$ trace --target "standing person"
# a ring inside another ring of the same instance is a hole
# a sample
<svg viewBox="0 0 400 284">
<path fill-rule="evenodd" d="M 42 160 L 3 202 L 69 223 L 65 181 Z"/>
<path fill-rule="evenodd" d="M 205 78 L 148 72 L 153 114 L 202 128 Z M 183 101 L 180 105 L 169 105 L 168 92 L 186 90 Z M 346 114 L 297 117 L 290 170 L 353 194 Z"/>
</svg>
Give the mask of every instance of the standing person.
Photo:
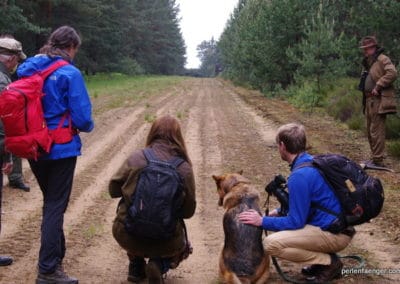
<svg viewBox="0 0 400 284">
<path fill-rule="evenodd" d="M 374 36 L 366 36 L 361 41 L 360 48 L 363 50 L 364 58 L 362 62 L 363 68 L 363 80 L 359 87 L 363 94 L 363 99 L 364 113 L 366 117 L 368 139 L 372 155 L 372 161 L 366 162 L 371 165 L 384 166 L 385 136 L 385 125 L 386 115 L 396 113 L 396 107 L 395 92 L 393 83 L 397 77 L 397 71 L 389 57 L 383 54 L 384 49 L 379 46 Z"/>
<path fill-rule="evenodd" d="M 9 185 L 10 187 L 20 189 L 26 191 L 30 191 L 30 187 L 24 183 L 23 179 L 22 168 L 22 159 L 14 155 L 12 157 L 13 166 L 12 170 L 8 175 Z M 11 70 L 9 71 L 13 74 L 8 74 L 10 76 L 0 84 L 1 84 L 0 90 L 4 89 L 4 84 L 8 85 L 11 81 L 13 81 L 17 79 L 16 73 L 14 72 L 18 64 L 17 62 L 17 65 L 13 65 Z M 11 35 L 5 34 L 6 35 L 1 35 L 0 38 L 4 38 L 13 39 L 15 38 Z M 24 55 L 19 58 L 19 62 L 25 59 L 27 57 Z M 3 134 L 3 128 L 1 124 L 1 128 L 0 130 Z M 21 47 L 21 51 L 23 54 L 21 44 L 19 43 Z M 5 40 L 6 42 L 11 40 Z M 7 77 L 7 73 L 6 76 Z"/>
<path fill-rule="evenodd" d="M 304 163 L 311 162 L 313 157 L 306 152 L 306 136 L 304 127 L 299 124 L 292 123 L 281 126 L 278 130 L 276 140 L 281 158 L 291 166 L 291 174 L 288 179 L 287 185 L 289 193 L 289 211 L 286 216 L 279 216 L 279 210 L 275 209 L 267 216 L 263 217 L 253 210 L 242 212 L 238 217 L 243 223 L 261 227 L 265 230 L 276 231 L 276 233 L 271 234 L 265 239 L 266 250 L 270 255 L 294 262 L 311 265 L 303 268 L 301 272 L 317 283 L 325 283 L 341 276 L 342 263 L 336 253 L 344 249 L 350 242 L 355 232 L 351 226 L 336 233 L 336 228 L 339 221 L 336 216 L 319 209 L 316 205 L 334 212 L 340 213 L 342 209 L 339 201 L 332 190 L 315 167 L 300 167 Z"/>
<path fill-rule="evenodd" d="M 116 198 L 122 197 L 118 207 L 117 215 L 113 225 L 113 233 L 114 237 L 121 247 L 126 250 L 129 258 L 129 266 L 128 281 L 136 282 L 142 280 L 147 276 L 149 283 L 162 283 L 162 275 L 166 273 L 170 268 L 176 268 L 181 261 L 189 255 L 190 245 L 187 240 L 186 230 L 183 222 L 178 222 L 171 238 L 164 240 L 158 240 L 134 236 L 127 232 L 124 224 L 131 201 L 130 198 L 137 187 L 139 177 L 142 171 L 149 163 L 145 155 L 144 151 L 151 151 L 153 158 L 159 160 L 170 161 L 180 157 L 183 161 L 176 169 L 182 180 L 183 200 L 180 208 L 176 208 L 181 212 L 181 218 L 188 218 L 192 217 L 195 211 L 196 204 L 195 197 L 195 182 L 191 163 L 186 148 L 181 131 L 179 123 L 176 119 L 170 116 L 163 116 L 154 122 L 147 137 L 146 148 L 133 152 L 114 175 L 109 184 L 109 190 L 111 197 Z M 147 265 L 144 258 L 149 258 Z"/>
<path fill-rule="evenodd" d="M 41 229 L 41 245 L 39 253 L 37 284 L 52 283 L 78 283 L 77 279 L 69 276 L 63 271 L 62 262 L 66 251 L 63 227 L 64 214 L 67 208 L 72 188 L 74 172 L 78 155 L 81 155 L 81 140 L 76 131 L 71 137 L 71 141 L 62 144 L 54 143 L 49 153 L 40 157 L 37 161 L 29 160 L 30 167 L 37 180 L 43 195 L 43 215 Z M 43 88 L 45 95 L 42 100 L 44 115 L 49 129 L 56 129 L 64 114 L 70 115 L 73 128 L 79 131 L 90 132 L 94 126 L 91 116 L 91 104 L 81 72 L 72 64 L 81 42 L 79 35 L 72 27 L 62 26 L 55 30 L 50 36 L 47 42 L 40 50 L 40 54 L 34 57 L 28 58 L 17 70 L 19 77 L 27 76 L 44 69 L 62 58 L 70 63 L 58 69 L 45 80 Z M 69 119 L 65 119 L 63 127 L 68 127 Z"/>
<path fill-rule="evenodd" d="M 21 43 L 12 38 L 8 38 L 2 37 L 0 40 L 0 91 L 4 89 L 11 81 L 11 75 L 15 70 L 20 60 L 24 60 L 26 56 L 23 52 Z M 3 174 L 9 174 L 12 169 L 12 163 L 11 154 L 5 152 L 4 145 L 4 130 L 2 124 L 0 120 L 0 165 L 2 165 L 2 171 L 0 171 L 0 232 L 1 230 L 1 202 L 3 182 Z M 12 257 L 0 256 L 0 266 L 10 265 L 13 261 Z"/>
</svg>

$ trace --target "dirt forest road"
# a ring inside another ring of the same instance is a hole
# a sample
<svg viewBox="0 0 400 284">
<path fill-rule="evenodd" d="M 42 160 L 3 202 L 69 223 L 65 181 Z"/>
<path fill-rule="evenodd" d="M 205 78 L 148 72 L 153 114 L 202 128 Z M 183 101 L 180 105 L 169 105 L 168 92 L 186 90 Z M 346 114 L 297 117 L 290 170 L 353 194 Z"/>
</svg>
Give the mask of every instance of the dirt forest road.
<svg viewBox="0 0 400 284">
<path fill-rule="evenodd" d="M 65 271 L 79 278 L 80 283 L 126 283 L 128 258 L 112 237 L 111 228 L 118 200 L 110 199 L 106 186 L 112 175 L 131 151 L 143 147 L 150 125 L 145 118 L 170 114 L 180 118 L 189 153 L 193 162 L 197 189 L 197 209 L 194 217 L 187 221 L 189 236 L 194 248 L 193 254 L 175 270 L 168 272 L 166 283 L 218 283 L 218 258 L 223 242 L 222 218 L 223 210 L 217 206 L 217 193 L 211 175 L 242 170 L 260 191 L 263 203 L 266 197 L 263 188 L 274 175 L 281 173 L 287 176 L 289 172 L 287 165 L 281 161 L 274 144 L 275 131 L 281 122 L 263 111 L 263 106 L 243 95 L 227 82 L 214 79 L 188 79 L 158 95 L 140 100 L 132 106 L 110 110 L 95 116 L 96 129 L 90 134 L 83 134 L 83 155 L 78 158 L 73 191 L 69 207 L 65 216 L 65 228 L 67 243 L 67 252 L 64 262 Z M 0 268 L 0 283 L 34 283 L 37 271 L 37 259 L 39 247 L 42 198 L 40 191 L 25 163 L 25 177 L 32 188 L 28 194 L 5 187 L 3 195 L 3 227 L 0 242 L 0 253 L 14 256 L 14 265 Z M 368 268 L 400 268 L 400 247 L 373 222 L 359 227 L 351 247 L 341 254 L 352 253 L 362 254 L 367 260 Z M 336 283 L 392 283 L 400 281 L 400 273 L 378 275 L 350 275 Z M 316 137 L 324 137 L 316 127 L 310 129 L 310 135 L 316 139 L 310 143 L 318 150 L 335 152 L 341 150 L 340 145 L 325 143 Z M 283 102 L 275 101 L 270 103 L 276 115 L 280 113 L 293 113 L 293 109 Z M 297 277 L 300 267 L 287 263 L 282 263 L 284 270 Z M 271 265 L 271 283 L 284 283 Z M 309 127 L 323 123 L 317 118 L 313 122 L 309 116 L 305 121 Z M 361 142 L 354 147 L 360 151 L 365 151 L 365 143 Z M 100 98 L 93 101 L 95 108 L 102 103 Z M 392 179 L 398 181 L 398 174 L 393 174 Z M 332 121 L 331 127 L 336 127 Z"/>
</svg>

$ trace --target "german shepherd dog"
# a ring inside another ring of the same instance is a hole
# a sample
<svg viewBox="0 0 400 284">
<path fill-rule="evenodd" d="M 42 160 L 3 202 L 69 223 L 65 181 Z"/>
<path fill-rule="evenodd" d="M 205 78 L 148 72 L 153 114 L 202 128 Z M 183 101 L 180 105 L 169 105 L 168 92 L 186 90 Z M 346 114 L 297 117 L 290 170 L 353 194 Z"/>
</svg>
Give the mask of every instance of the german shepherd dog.
<svg viewBox="0 0 400 284">
<path fill-rule="evenodd" d="M 256 283 L 258 284 L 266 282 L 269 276 L 269 266 L 270 260 L 264 249 L 262 241 L 262 229 L 254 226 L 241 223 L 237 217 L 241 212 L 251 209 L 258 211 L 261 214 L 259 203 L 260 196 L 257 190 L 251 185 L 249 180 L 242 176 L 242 171 L 239 173 L 230 173 L 218 176 L 212 176 L 216 183 L 219 199 L 218 205 L 223 207 L 226 210 L 223 217 L 223 225 L 225 237 L 224 244 L 219 261 L 220 278 L 223 283 Z"/>
</svg>

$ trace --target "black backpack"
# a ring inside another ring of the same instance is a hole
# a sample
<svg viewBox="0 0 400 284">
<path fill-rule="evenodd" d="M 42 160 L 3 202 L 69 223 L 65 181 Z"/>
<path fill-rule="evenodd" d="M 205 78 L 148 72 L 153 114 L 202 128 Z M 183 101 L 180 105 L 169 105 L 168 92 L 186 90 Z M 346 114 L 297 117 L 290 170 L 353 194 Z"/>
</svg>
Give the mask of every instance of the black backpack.
<svg viewBox="0 0 400 284">
<path fill-rule="evenodd" d="M 317 168 L 335 193 L 341 204 L 343 212 L 342 216 L 317 204 L 312 204 L 313 207 L 321 210 L 341 218 L 344 218 L 346 225 L 356 225 L 364 223 L 377 216 L 380 212 L 383 206 L 384 200 L 384 191 L 380 180 L 369 175 L 362 169 L 360 165 L 344 156 L 337 154 L 324 154 L 314 156 L 313 161 L 309 163 L 304 163 L 296 168 L 311 166 Z"/>
<path fill-rule="evenodd" d="M 183 200 L 182 180 L 176 168 L 185 160 L 177 157 L 167 161 L 162 161 L 156 158 L 152 149 L 146 147 L 144 154 L 149 164 L 141 171 L 139 176 L 135 191 L 131 198 L 131 202 L 125 222 L 125 228 L 127 232 L 137 237 L 154 239 L 158 240 L 171 238 L 175 232 L 178 220 L 181 219 L 180 215 L 180 210 L 182 206 Z"/>
</svg>

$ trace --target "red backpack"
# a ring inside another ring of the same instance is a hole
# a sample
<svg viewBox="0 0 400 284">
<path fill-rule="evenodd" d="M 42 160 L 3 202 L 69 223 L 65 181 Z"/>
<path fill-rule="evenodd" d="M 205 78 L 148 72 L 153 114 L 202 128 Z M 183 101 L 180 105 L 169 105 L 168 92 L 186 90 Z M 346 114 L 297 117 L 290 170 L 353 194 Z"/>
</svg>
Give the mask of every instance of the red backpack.
<svg viewBox="0 0 400 284">
<path fill-rule="evenodd" d="M 9 84 L 0 94 L 0 117 L 4 126 L 6 151 L 10 152 L 18 157 L 37 160 L 40 155 L 45 153 L 49 153 L 53 140 L 45 121 L 41 100 L 44 95 L 43 90 L 43 85 L 46 78 L 57 69 L 70 63 L 63 60 L 59 60 L 46 69 L 38 72 L 30 76 L 24 77 Z"/>
</svg>

